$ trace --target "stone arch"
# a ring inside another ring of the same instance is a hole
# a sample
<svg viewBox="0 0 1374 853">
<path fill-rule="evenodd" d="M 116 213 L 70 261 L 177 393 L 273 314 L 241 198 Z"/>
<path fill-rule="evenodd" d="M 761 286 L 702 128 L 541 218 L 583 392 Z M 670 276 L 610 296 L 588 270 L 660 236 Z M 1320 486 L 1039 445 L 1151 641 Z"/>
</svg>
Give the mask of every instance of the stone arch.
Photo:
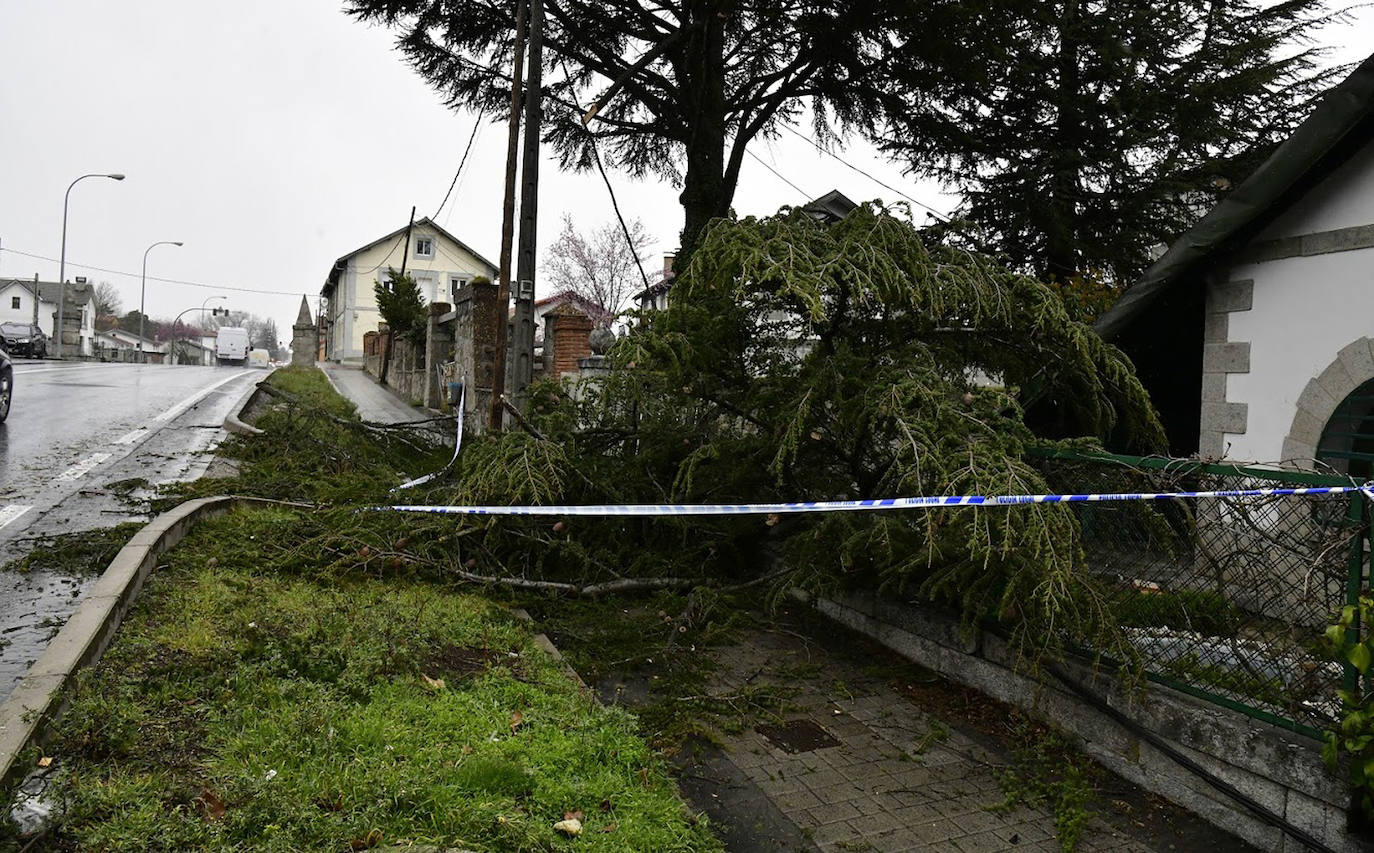
<svg viewBox="0 0 1374 853">
<path fill-rule="evenodd" d="M 1342 401 L 1362 385 L 1374 378 L 1374 340 L 1368 337 L 1361 337 L 1340 350 L 1335 360 L 1317 377 L 1309 381 L 1297 401 L 1296 412 L 1283 443 L 1282 456 L 1285 463 L 1305 468 L 1313 468 L 1318 444 L 1326 425 Z"/>
</svg>

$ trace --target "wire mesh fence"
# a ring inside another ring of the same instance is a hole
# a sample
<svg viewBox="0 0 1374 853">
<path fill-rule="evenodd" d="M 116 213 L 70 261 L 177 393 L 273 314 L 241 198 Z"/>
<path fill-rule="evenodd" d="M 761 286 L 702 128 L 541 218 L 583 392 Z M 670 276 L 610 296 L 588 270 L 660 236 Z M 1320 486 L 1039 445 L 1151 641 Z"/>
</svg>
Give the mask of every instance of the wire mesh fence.
<svg viewBox="0 0 1374 853">
<path fill-rule="evenodd" d="M 1076 504 L 1087 565 L 1103 585 L 1111 609 L 1153 679 L 1310 735 L 1330 725 L 1340 711 L 1336 693 L 1351 676 L 1321 648 L 1322 632 L 1339 608 L 1358 595 L 1368 562 L 1368 499 L 1360 494 L 1246 497 Z M 1157 492 L 1252 489 L 1292 486 L 1352 485 L 1348 478 L 1299 472 L 1212 465 L 1183 460 L 1146 459 L 1102 454 L 1054 453 L 1037 458 L 1052 489 L 1058 493 Z"/>
</svg>

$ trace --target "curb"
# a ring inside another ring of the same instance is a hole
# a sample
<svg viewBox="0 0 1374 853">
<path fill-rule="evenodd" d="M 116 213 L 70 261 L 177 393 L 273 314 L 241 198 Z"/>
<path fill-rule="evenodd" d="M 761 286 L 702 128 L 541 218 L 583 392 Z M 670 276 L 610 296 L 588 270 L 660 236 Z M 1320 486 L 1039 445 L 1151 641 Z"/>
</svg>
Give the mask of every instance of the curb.
<svg viewBox="0 0 1374 853">
<path fill-rule="evenodd" d="M 229 433 L 243 436 L 264 434 L 262 430 L 243 421 L 240 416 L 250 407 L 260 393 L 259 382 L 254 382 L 235 405 L 223 423 L 223 428 Z"/>
<path fill-rule="evenodd" d="M 26 769 L 15 766 L 21 754 L 30 744 L 39 743 L 66 706 L 61 692 L 79 669 L 99 660 L 160 556 L 180 541 L 197 521 L 221 515 L 238 505 L 281 503 L 264 499 L 227 496 L 219 496 L 188 501 L 150 521 L 119 551 L 84 600 L 0 707 L 0 786 Z"/>
</svg>

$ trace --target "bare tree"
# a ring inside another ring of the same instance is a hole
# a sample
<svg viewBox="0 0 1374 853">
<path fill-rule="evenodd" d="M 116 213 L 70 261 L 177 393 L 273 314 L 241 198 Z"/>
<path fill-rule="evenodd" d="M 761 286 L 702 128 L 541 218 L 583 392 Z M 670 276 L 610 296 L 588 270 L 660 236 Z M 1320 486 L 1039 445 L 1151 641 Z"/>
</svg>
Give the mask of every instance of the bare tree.
<svg viewBox="0 0 1374 853">
<path fill-rule="evenodd" d="M 108 281 L 102 281 L 95 286 L 94 295 L 96 314 L 96 328 L 106 330 L 116 325 L 116 320 L 123 311 L 121 298 L 116 287 Z"/>
<path fill-rule="evenodd" d="M 631 295 L 643 286 L 640 263 L 644 249 L 652 239 L 641 222 L 635 219 L 628 224 L 629 240 L 617 222 L 609 222 L 584 234 L 577 230 L 570 215 L 564 213 L 562 231 L 546 252 L 547 264 L 544 277 L 553 290 L 570 290 L 593 302 L 613 315 L 618 313 Z"/>
</svg>

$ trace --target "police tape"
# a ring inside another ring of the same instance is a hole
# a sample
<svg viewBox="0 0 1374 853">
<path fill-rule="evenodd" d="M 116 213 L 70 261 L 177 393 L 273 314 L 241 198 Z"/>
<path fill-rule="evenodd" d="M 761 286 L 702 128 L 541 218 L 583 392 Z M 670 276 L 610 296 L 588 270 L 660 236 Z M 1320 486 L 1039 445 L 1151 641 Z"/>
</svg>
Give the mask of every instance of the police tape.
<svg viewBox="0 0 1374 853">
<path fill-rule="evenodd" d="M 1040 504 L 1266 497 L 1332 495 L 1360 492 L 1374 500 L 1374 484 L 1347 486 L 1245 489 L 1143 493 L 1063 494 L 988 496 L 928 496 L 854 500 L 816 501 L 781 503 L 721 504 L 536 505 L 511 506 L 495 505 L 407 505 L 375 506 L 373 510 L 455 515 L 646 517 L 759 515 L 914 509 L 945 507 L 1000 507 Z"/>
</svg>

